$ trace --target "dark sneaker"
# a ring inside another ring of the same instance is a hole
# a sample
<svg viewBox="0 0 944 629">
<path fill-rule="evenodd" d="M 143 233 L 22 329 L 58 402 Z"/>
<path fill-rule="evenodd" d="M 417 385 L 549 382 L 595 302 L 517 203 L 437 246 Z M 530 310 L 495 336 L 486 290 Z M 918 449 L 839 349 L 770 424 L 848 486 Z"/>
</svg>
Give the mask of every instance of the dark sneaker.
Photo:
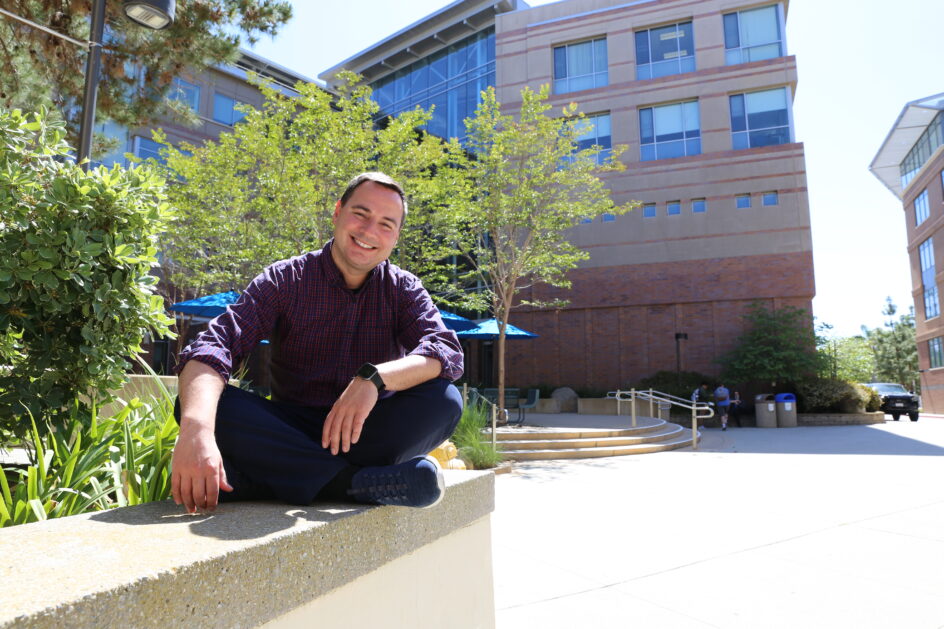
<svg viewBox="0 0 944 629">
<path fill-rule="evenodd" d="M 351 488 L 348 492 L 356 501 L 363 503 L 428 508 L 440 503 L 445 491 L 445 485 L 442 470 L 437 460 L 430 456 L 415 458 L 403 463 L 388 466 L 366 467 L 355 473 L 352 479 Z"/>
</svg>

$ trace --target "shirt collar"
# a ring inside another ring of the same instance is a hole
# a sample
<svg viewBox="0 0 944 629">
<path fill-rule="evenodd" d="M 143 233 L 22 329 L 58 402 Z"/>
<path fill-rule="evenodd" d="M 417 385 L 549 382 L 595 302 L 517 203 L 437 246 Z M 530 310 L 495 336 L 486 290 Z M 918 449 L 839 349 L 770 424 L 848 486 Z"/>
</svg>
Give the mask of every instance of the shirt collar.
<svg viewBox="0 0 944 629">
<path fill-rule="evenodd" d="M 329 280 L 341 288 L 352 292 L 358 292 L 365 288 L 374 278 L 378 272 L 378 267 L 388 262 L 385 260 L 370 270 L 364 283 L 357 291 L 348 288 L 345 280 L 340 270 L 336 265 L 331 254 L 331 249 L 334 242 L 334 238 L 330 238 L 321 251 L 321 257 L 325 271 Z"/>
</svg>

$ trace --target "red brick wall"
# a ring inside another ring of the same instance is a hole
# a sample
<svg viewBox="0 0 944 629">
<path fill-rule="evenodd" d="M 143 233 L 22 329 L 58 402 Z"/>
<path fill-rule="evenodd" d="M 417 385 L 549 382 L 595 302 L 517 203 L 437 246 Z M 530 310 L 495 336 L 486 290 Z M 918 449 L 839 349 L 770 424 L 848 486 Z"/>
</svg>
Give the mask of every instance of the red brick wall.
<svg viewBox="0 0 944 629">
<path fill-rule="evenodd" d="M 742 316 L 753 301 L 762 300 L 776 307 L 791 305 L 810 309 L 814 292 L 812 256 L 809 252 L 576 270 L 572 273 L 573 287 L 568 291 L 544 288 L 535 297 L 569 297 L 570 305 L 560 310 L 513 310 L 511 323 L 540 335 L 537 339 L 508 341 L 507 349 L 508 383 L 517 387 L 537 384 L 608 389 L 628 385 L 659 370 L 674 370 L 676 366 L 675 332 L 687 332 L 688 340 L 681 341 L 681 368 L 716 375 L 720 369 L 715 359 L 730 349 L 743 329 Z"/>
</svg>

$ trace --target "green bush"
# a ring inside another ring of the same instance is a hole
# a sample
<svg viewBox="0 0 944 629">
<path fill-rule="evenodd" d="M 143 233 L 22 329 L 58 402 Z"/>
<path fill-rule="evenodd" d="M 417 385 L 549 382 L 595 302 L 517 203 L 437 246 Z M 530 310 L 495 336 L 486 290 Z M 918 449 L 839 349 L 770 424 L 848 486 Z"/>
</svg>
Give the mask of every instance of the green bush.
<svg viewBox="0 0 944 629">
<path fill-rule="evenodd" d="M 878 391 L 871 387 L 865 387 L 861 385 L 856 385 L 863 389 L 864 389 L 868 396 L 868 399 L 865 406 L 865 410 L 868 412 L 876 412 L 880 410 L 881 404 L 881 397 L 878 392 Z"/>
<path fill-rule="evenodd" d="M 165 336 L 172 321 L 166 316 L 162 299 L 152 293 L 158 279 L 148 273 L 156 263 L 158 235 L 165 230 L 170 215 L 164 199 L 163 182 L 145 168 L 99 168 L 86 173 L 69 160 L 62 126 L 46 121 L 41 113 L 32 116 L 0 110 L 0 377 L 0 427 L 22 436 L 30 431 L 28 416 L 34 416 L 41 431 L 74 417 L 67 409 L 88 404 L 90 400 L 107 401 L 108 391 L 119 389 L 129 365 L 125 359 L 140 352 L 143 335 L 149 330 Z"/>
<path fill-rule="evenodd" d="M 867 389 L 857 384 L 838 379 L 821 378 L 800 383 L 797 388 L 798 406 L 801 412 L 854 412 L 866 408 L 871 396 Z"/>
<path fill-rule="evenodd" d="M 451 438 L 461 457 L 476 469 L 486 469 L 495 467 L 502 461 L 502 454 L 492 446 L 490 436 L 483 431 L 489 424 L 489 407 L 483 402 L 470 402 L 465 407 L 459 422 Z"/>
<path fill-rule="evenodd" d="M 70 408 L 67 418 L 58 429 L 40 432 L 33 421 L 29 438 L 23 443 L 30 448 L 32 463 L 25 468 L 10 467 L 0 470 L 0 527 L 8 526 L 166 499 L 170 495 L 172 451 L 178 431 L 173 415 L 173 398 L 165 390 L 162 398 L 142 402 L 135 398 L 112 418 L 99 418 L 95 407 L 86 410 L 77 403 Z"/>
</svg>

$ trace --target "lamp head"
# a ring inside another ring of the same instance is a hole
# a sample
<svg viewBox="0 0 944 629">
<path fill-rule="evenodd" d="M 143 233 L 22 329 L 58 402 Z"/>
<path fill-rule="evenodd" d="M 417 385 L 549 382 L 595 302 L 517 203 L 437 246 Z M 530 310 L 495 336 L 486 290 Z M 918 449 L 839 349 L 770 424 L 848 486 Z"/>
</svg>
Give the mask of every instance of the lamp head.
<svg viewBox="0 0 944 629">
<path fill-rule="evenodd" d="M 123 10 L 127 17 L 138 24 L 156 30 L 164 29 L 174 22 L 176 0 L 123 0 Z"/>
</svg>

